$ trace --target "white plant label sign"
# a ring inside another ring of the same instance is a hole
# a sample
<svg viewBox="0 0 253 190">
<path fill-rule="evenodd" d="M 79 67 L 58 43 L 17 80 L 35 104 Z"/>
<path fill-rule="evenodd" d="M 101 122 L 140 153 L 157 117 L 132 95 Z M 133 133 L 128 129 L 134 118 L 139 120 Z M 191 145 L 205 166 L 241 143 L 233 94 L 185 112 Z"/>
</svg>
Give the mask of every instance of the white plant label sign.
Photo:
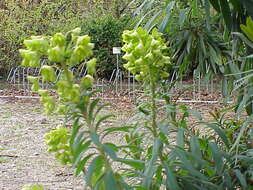
<svg viewBox="0 0 253 190">
<path fill-rule="evenodd" d="M 121 47 L 113 47 L 113 54 L 121 54 Z"/>
</svg>

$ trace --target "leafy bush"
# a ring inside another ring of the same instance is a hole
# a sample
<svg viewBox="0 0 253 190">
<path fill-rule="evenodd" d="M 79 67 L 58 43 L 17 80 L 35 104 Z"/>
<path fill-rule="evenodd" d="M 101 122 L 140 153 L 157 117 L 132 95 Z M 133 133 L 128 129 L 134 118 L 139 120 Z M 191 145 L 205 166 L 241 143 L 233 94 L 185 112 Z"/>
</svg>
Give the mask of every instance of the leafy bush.
<svg viewBox="0 0 253 190">
<path fill-rule="evenodd" d="M 225 120 L 224 115 L 219 112 L 212 113 L 215 122 L 203 122 L 201 116 L 196 111 L 190 110 L 185 106 L 178 106 L 172 103 L 168 94 L 169 87 L 161 81 L 168 76 L 168 69 L 170 65 L 170 59 L 167 55 L 167 47 L 159 32 L 154 29 L 150 35 L 145 29 L 139 29 L 124 32 L 123 37 L 124 45 L 122 50 L 126 52 L 124 57 L 127 61 L 125 68 L 135 75 L 137 80 L 147 83 L 146 100 L 138 106 L 138 112 L 131 125 L 118 127 L 101 128 L 101 123 L 113 116 L 109 115 L 99 116 L 100 112 L 106 105 L 99 104 L 100 99 L 91 97 L 97 92 L 91 90 L 95 68 L 94 58 L 87 62 L 88 74 L 77 84 L 72 73 L 68 68 L 91 57 L 93 47 L 88 36 L 80 36 L 80 29 L 75 29 L 64 35 L 59 33 L 51 37 L 34 37 L 24 42 L 27 50 L 20 50 L 24 59 L 22 64 L 28 66 L 34 65 L 34 59 L 30 55 L 39 58 L 46 55 L 50 60 L 49 64 L 42 67 L 41 77 L 35 78 L 30 78 L 34 89 L 41 94 L 41 100 L 47 113 L 52 113 L 56 112 L 65 115 L 67 120 L 73 122 L 71 132 L 64 128 L 59 128 L 50 132 L 46 136 L 50 152 L 56 152 L 56 157 L 64 163 L 71 163 L 75 170 L 76 175 L 83 174 L 85 178 L 85 185 L 91 189 L 110 190 L 126 189 L 147 190 L 171 189 L 176 190 L 192 189 L 197 190 L 226 189 L 232 190 L 237 189 L 253 190 L 253 149 L 252 116 L 243 121 Z M 38 82 L 41 78 L 45 81 L 55 81 L 54 71 L 56 67 L 63 70 L 61 77 L 56 83 L 57 101 L 44 90 L 38 88 Z M 117 145 L 112 142 L 105 142 L 103 138 L 116 132 L 121 133 L 125 140 L 125 145 Z M 197 122 L 189 124 L 187 120 L 190 114 L 198 118 Z M 117 163 L 121 165 L 120 170 L 112 166 Z M 204 127 L 204 132 L 199 129 Z"/>
<path fill-rule="evenodd" d="M 208 1 L 201 1 L 196 0 L 192 1 L 143 1 L 142 5 L 135 11 L 141 12 L 138 18 L 137 26 L 143 25 L 145 29 L 149 31 L 156 27 L 163 33 L 170 45 L 170 54 L 178 72 L 176 73 L 181 76 L 184 75 L 188 77 L 189 73 L 209 77 L 219 74 L 223 74 L 226 66 L 226 62 L 231 59 L 231 50 L 228 45 L 230 42 L 223 37 L 218 24 L 219 20 L 215 17 L 210 17 L 210 13 L 206 16 L 208 7 L 206 7 Z"/>
<path fill-rule="evenodd" d="M 4 8 L 0 9 L 0 17 L 2 18 L 0 21 L 0 72 L 5 73 L 9 67 L 13 66 L 17 66 L 20 61 L 20 57 L 18 53 L 18 49 L 22 48 L 22 41 L 32 35 L 51 35 L 59 31 L 67 31 L 80 25 L 81 19 L 79 19 L 83 17 L 81 14 L 81 9 L 74 11 L 73 6 L 74 6 L 72 1 L 67 1 L 65 0 L 48 2 L 43 0 L 41 3 L 34 4 L 27 2 L 13 1 L 9 1 L 3 0 Z"/>
<path fill-rule="evenodd" d="M 108 79 L 112 73 L 113 69 L 117 68 L 116 67 L 116 55 L 112 55 L 112 48 L 115 47 L 120 47 L 122 46 L 122 42 L 121 37 L 123 30 L 127 28 L 127 25 L 129 18 L 125 17 L 121 18 L 117 18 L 111 15 L 105 15 L 100 17 L 89 20 L 82 25 L 82 32 L 91 36 L 92 41 L 95 45 L 94 52 L 94 56 L 98 59 L 97 72 L 98 76 L 100 77 L 104 77 Z"/>
</svg>

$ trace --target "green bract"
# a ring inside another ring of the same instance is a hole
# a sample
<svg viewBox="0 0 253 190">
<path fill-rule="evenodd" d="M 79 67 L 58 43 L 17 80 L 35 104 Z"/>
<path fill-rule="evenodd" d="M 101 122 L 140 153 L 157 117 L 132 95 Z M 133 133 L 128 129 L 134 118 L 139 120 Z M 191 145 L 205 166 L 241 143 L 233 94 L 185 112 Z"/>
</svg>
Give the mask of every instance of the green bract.
<svg viewBox="0 0 253 190">
<path fill-rule="evenodd" d="M 21 65 L 26 67 L 30 66 L 31 67 L 38 67 L 39 65 L 39 55 L 36 51 L 28 50 L 20 49 L 19 51 L 21 56 L 23 59 L 22 63 L 21 64 Z"/>
<path fill-rule="evenodd" d="M 45 135 L 46 144 L 48 145 L 48 151 L 51 152 L 55 152 L 56 154 L 56 158 L 60 160 L 62 164 L 66 164 L 70 163 L 72 159 L 69 144 L 70 133 L 68 129 L 60 126 L 57 127 L 57 128 L 51 131 Z"/>
<path fill-rule="evenodd" d="M 88 74 L 93 75 L 96 73 L 96 61 L 98 61 L 94 58 L 89 61 L 87 63 Z"/>
<path fill-rule="evenodd" d="M 32 88 L 32 90 L 37 92 L 39 89 L 39 77 L 28 76 L 27 79 L 30 80 L 28 81 L 32 83 L 31 90 Z"/>
<path fill-rule="evenodd" d="M 35 51 L 41 54 L 45 54 L 49 46 L 49 44 L 47 40 L 46 41 L 45 37 L 39 36 L 32 36 L 30 40 L 24 40 L 24 44 L 26 48 L 31 50 L 34 51 Z"/>
<path fill-rule="evenodd" d="M 90 37 L 87 35 L 83 35 L 85 36 L 81 36 L 77 38 L 77 45 L 86 46 L 90 43 Z"/>
<path fill-rule="evenodd" d="M 43 80 L 48 82 L 52 82 L 56 80 L 56 77 L 55 72 L 53 67 L 47 65 L 43 65 L 41 68 L 41 73 Z"/>
<path fill-rule="evenodd" d="M 66 37 L 61 33 L 56 33 L 51 39 L 51 45 L 52 47 L 56 46 L 63 47 L 64 46 L 66 41 Z"/>
<path fill-rule="evenodd" d="M 85 89 L 90 89 L 91 88 L 94 81 L 94 78 L 90 75 L 86 75 L 86 76 L 82 78 L 81 83 L 81 87 Z"/>
<path fill-rule="evenodd" d="M 55 47 L 54 47 L 48 50 L 48 59 L 52 62 L 60 63 L 64 61 L 65 57 L 64 56 L 64 49 L 61 47 L 57 46 Z"/>
<path fill-rule="evenodd" d="M 167 78 L 169 74 L 167 71 L 170 64 L 170 57 L 166 56 L 164 52 L 167 48 L 166 44 L 162 38 L 162 34 L 155 29 L 152 32 L 152 34 L 148 34 L 148 32 L 141 28 L 137 28 L 139 29 L 128 31 L 124 31 L 123 36 L 123 40 L 125 44 L 122 49 L 126 54 L 122 57 L 129 62 L 123 66 L 128 70 L 135 75 L 136 80 L 148 81 L 152 80 L 154 82 L 164 78 Z"/>
</svg>

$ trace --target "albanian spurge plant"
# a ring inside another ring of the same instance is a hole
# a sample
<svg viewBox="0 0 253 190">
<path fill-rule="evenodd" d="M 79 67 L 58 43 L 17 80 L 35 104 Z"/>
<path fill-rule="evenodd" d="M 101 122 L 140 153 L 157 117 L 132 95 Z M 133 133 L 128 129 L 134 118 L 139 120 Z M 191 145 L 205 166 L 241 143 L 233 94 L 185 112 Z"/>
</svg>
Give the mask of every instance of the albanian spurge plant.
<svg viewBox="0 0 253 190">
<path fill-rule="evenodd" d="M 96 72 L 95 68 L 96 64 L 96 59 L 92 59 L 86 63 L 88 74 L 81 79 L 78 84 L 73 74 L 69 68 L 77 65 L 92 56 L 93 45 L 90 41 L 90 37 L 86 35 L 80 37 L 80 29 L 78 28 L 65 34 L 58 33 L 51 37 L 38 36 L 34 36 L 30 39 L 24 41 L 25 49 L 20 50 L 21 56 L 23 57 L 22 66 L 37 67 L 41 67 L 40 77 L 30 76 L 27 78 L 32 84 L 32 89 L 40 94 L 43 105 L 47 114 L 56 113 L 65 115 L 67 121 L 71 121 L 72 125 L 71 130 L 63 126 L 59 126 L 45 135 L 46 142 L 49 147 L 47 151 L 55 153 L 56 158 L 60 160 L 62 164 L 72 164 L 76 171 L 76 176 L 81 173 L 85 174 L 86 185 L 93 189 L 123 189 L 119 186 L 125 185 L 111 167 L 111 161 L 116 159 L 116 154 L 110 144 L 106 143 L 102 143 L 101 138 L 97 133 L 100 125 L 104 120 L 108 119 L 112 115 L 99 116 L 100 111 L 107 105 L 99 105 L 99 99 L 90 98 L 98 91 L 91 91 L 94 79 L 93 76 Z M 47 89 L 40 89 L 40 81 L 49 82 L 53 83 L 56 88 L 56 96 L 51 96 Z M 40 66 L 40 58 L 48 59 L 48 64 Z M 56 69 L 61 71 L 59 77 L 56 77 Z M 88 161 L 90 166 L 85 166 Z"/>
</svg>

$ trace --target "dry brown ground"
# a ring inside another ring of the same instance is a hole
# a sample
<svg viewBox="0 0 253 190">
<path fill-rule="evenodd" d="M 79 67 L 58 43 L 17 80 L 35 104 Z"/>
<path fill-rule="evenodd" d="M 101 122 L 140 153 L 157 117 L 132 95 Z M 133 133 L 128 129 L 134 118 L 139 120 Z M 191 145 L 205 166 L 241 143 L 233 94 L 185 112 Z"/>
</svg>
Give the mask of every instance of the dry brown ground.
<svg viewBox="0 0 253 190">
<path fill-rule="evenodd" d="M 82 184 L 82 179 L 74 177 L 70 168 L 61 165 L 46 151 L 47 147 L 44 143 L 43 135 L 51 129 L 60 124 L 63 123 L 63 118 L 56 115 L 52 116 L 45 116 L 42 112 L 42 107 L 37 100 L 28 100 L 22 101 L 15 99 L 0 99 L 0 190 L 17 190 L 26 184 L 39 184 L 44 186 L 48 190 L 64 190 L 71 189 L 76 190 L 83 189 Z M 123 100 L 112 101 L 114 104 L 107 110 L 114 113 L 119 116 L 113 120 L 109 121 L 106 124 L 117 126 L 123 124 L 128 121 L 133 110 L 133 104 L 126 98 L 121 99 Z M 217 109 L 224 107 L 220 104 L 205 104 L 186 104 L 191 108 L 195 109 L 201 112 L 204 117 L 210 119 L 208 112 Z M 116 135 L 111 138 L 113 138 L 114 143 L 121 143 L 121 137 Z M 234 117 L 233 114 L 228 117 Z"/>
</svg>

